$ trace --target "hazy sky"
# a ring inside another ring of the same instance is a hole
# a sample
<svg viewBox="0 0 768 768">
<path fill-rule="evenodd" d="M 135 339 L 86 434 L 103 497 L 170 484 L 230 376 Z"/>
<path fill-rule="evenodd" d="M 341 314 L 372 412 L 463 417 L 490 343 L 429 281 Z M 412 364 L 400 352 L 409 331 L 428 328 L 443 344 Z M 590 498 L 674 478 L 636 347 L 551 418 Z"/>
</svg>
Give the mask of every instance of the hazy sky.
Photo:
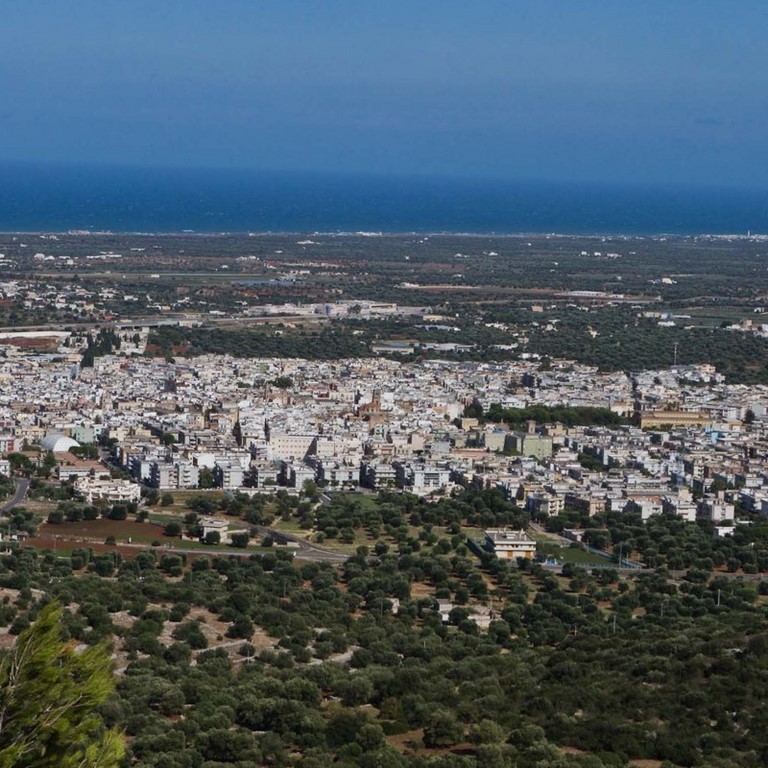
<svg viewBox="0 0 768 768">
<path fill-rule="evenodd" d="M 768 3 L 763 0 L 373 0 L 3 0 L 0 16 L 0 160 L 46 160 L 147 165 L 210 166 L 496 176 L 509 178 L 768 184 Z"/>
</svg>

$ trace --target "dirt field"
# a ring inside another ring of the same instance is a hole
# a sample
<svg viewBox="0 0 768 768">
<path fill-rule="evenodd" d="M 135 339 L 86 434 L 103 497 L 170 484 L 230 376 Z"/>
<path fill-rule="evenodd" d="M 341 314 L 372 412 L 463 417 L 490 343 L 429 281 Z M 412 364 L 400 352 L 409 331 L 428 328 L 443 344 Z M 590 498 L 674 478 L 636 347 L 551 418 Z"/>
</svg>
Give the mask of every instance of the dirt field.
<svg viewBox="0 0 768 768">
<path fill-rule="evenodd" d="M 69 553 L 76 548 L 83 548 L 92 550 L 98 554 L 118 551 L 125 561 L 135 559 L 139 553 L 147 548 L 147 544 L 131 545 L 107 545 L 102 542 L 79 539 L 69 539 L 35 536 L 25 540 L 24 545 L 41 550 L 49 550 L 63 554 Z M 192 558 L 196 555 L 187 555 Z"/>
<path fill-rule="evenodd" d="M 171 544 L 174 540 L 163 536 L 163 526 L 147 522 L 139 523 L 131 520 L 117 521 L 102 518 L 97 520 L 55 525 L 44 523 L 38 527 L 37 534 L 25 540 L 25 545 L 40 549 L 48 549 L 56 552 L 67 553 L 76 548 L 83 547 L 98 553 L 118 551 L 125 560 L 132 560 L 144 549 L 156 541 L 166 544 Z M 111 536 L 115 538 L 117 545 L 106 545 L 105 540 Z"/>
<path fill-rule="evenodd" d="M 96 520 L 56 525 L 45 523 L 39 526 L 36 538 L 51 539 L 55 538 L 61 541 L 84 541 L 93 540 L 102 543 L 107 537 L 112 536 L 119 542 L 148 544 L 156 540 L 172 542 L 174 539 L 165 539 L 162 526 L 149 522 L 141 523 L 130 520 L 118 521 L 101 518 Z"/>
</svg>

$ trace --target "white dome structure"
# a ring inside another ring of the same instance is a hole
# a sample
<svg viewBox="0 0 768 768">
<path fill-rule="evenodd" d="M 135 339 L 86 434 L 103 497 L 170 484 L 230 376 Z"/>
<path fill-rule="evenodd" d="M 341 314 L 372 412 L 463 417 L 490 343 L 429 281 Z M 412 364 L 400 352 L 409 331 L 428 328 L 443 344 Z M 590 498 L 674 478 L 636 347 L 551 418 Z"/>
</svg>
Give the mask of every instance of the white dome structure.
<svg viewBox="0 0 768 768">
<path fill-rule="evenodd" d="M 75 447 L 80 447 L 79 443 L 73 439 L 61 433 L 51 433 L 43 437 L 40 442 L 42 449 L 55 453 L 66 452 Z"/>
</svg>

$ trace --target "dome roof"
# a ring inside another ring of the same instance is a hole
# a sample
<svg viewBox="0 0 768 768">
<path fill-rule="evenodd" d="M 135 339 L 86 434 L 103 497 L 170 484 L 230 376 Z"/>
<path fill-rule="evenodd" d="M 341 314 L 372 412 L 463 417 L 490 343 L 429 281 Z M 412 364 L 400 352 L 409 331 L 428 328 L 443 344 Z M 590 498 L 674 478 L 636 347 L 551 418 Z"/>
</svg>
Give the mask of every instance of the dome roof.
<svg viewBox="0 0 768 768">
<path fill-rule="evenodd" d="M 79 447 L 79 443 L 71 438 L 61 433 L 50 433 L 43 438 L 40 442 L 41 446 L 44 450 L 56 453 L 61 452 L 67 452 L 70 448 Z"/>
</svg>

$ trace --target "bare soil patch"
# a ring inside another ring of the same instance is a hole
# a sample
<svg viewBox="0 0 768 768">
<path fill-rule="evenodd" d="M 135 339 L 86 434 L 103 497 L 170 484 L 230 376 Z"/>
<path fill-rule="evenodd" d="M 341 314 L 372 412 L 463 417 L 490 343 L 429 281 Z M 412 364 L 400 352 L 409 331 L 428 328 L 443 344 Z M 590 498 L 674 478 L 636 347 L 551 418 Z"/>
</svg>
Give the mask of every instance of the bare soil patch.
<svg viewBox="0 0 768 768">
<path fill-rule="evenodd" d="M 428 584 L 421 582 L 413 582 L 410 586 L 410 590 L 412 598 L 417 598 L 430 597 L 434 595 L 435 589 L 433 585 Z"/>
<path fill-rule="evenodd" d="M 105 518 L 90 521 L 68 522 L 57 525 L 44 523 L 38 527 L 38 537 L 47 538 L 55 537 L 61 540 L 93 540 L 104 541 L 107 537 L 112 536 L 117 540 L 125 542 L 148 543 L 155 540 L 163 540 L 163 526 L 149 522 L 142 523 L 131 520 L 116 521 Z"/>
<path fill-rule="evenodd" d="M 140 552 L 149 547 L 138 545 L 106 545 L 102 541 L 77 538 L 69 539 L 61 537 L 43 536 L 35 536 L 25 540 L 24 545 L 43 550 L 47 549 L 56 552 L 67 552 L 75 548 L 84 548 L 99 554 L 118 551 L 124 560 L 134 560 Z"/>
</svg>

